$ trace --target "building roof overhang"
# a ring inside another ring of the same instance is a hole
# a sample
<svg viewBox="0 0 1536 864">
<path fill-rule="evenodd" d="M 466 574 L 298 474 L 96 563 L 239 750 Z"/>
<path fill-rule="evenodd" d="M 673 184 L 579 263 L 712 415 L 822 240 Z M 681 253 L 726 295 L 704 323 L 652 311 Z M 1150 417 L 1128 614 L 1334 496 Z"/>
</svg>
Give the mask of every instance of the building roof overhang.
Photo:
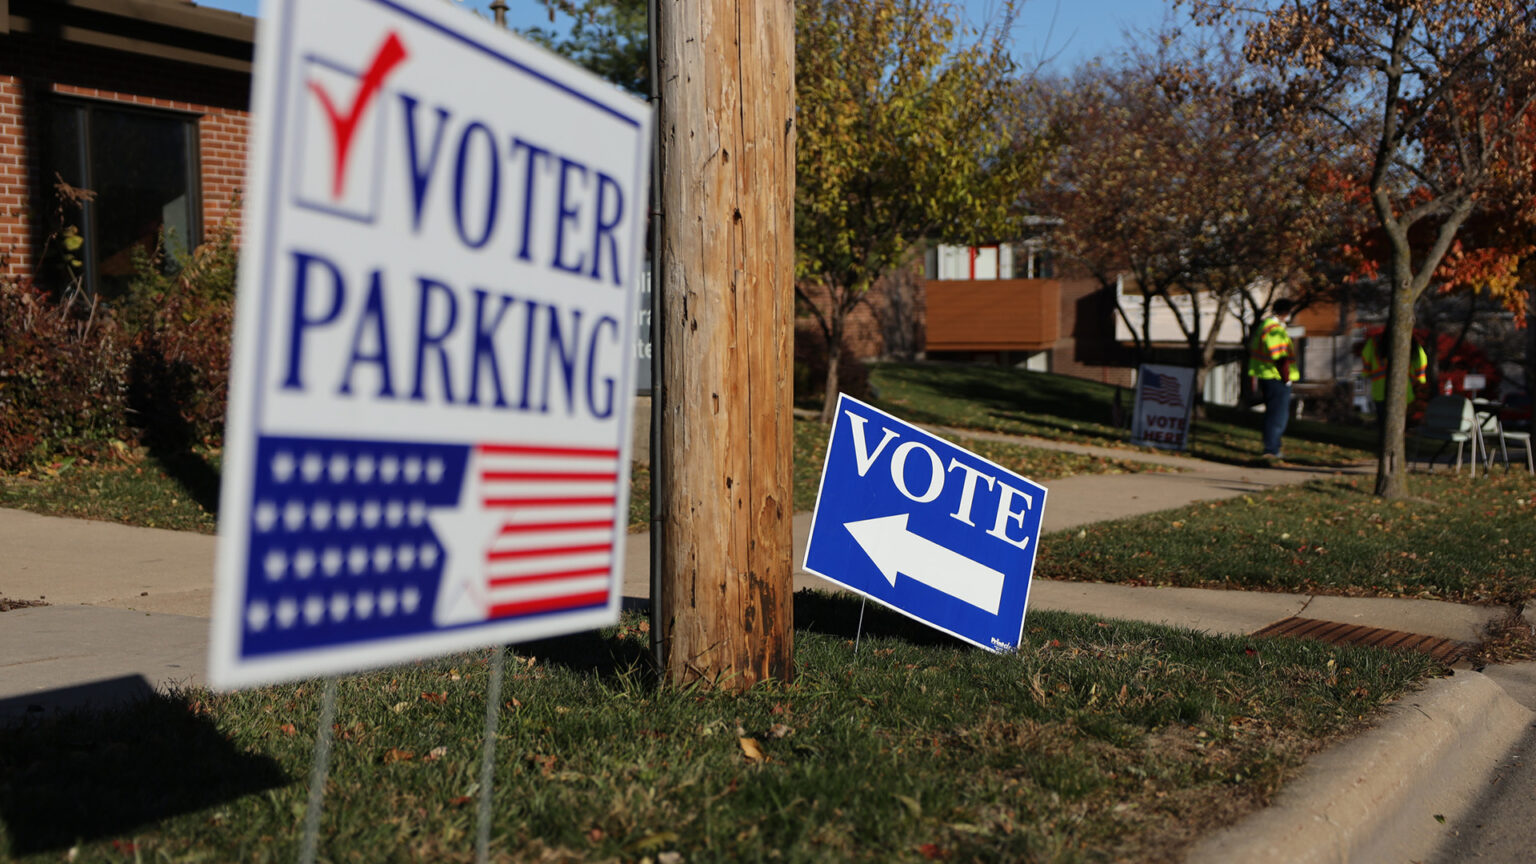
<svg viewBox="0 0 1536 864">
<path fill-rule="evenodd" d="M 0 0 L 0 35 L 26 34 L 36 38 L 121 51 L 244 73 L 251 71 L 256 19 L 228 11 L 198 7 L 184 0 Z"/>
</svg>

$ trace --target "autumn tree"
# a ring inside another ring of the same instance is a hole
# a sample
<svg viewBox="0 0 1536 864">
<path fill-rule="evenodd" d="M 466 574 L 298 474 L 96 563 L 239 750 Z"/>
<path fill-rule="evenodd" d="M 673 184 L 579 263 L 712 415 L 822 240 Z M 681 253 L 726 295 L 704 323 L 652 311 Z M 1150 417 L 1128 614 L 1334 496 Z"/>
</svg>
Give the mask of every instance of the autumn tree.
<svg viewBox="0 0 1536 864">
<path fill-rule="evenodd" d="M 1293 294 L 1315 282 L 1319 250 L 1333 241 L 1339 228 L 1319 163 L 1327 161 L 1317 131 L 1259 111 L 1243 97 L 1247 74 L 1244 64 L 1217 40 L 1191 40 L 1171 31 L 1148 40 L 1154 51 L 1128 51 L 1115 66 L 1092 65 L 1079 70 L 1072 79 L 1041 88 L 1039 102 L 1064 144 L 1030 203 L 1061 221 L 1054 242 L 1099 280 L 1102 290 L 1114 294 L 1122 274 L 1131 276 L 1135 290 L 1147 299 L 1136 322 L 1120 303 L 1116 309 L 1144 352 L 1152 306 L 1169 310 L 1187 346 L 1187 364 L 1197 370 L 1198 393 L 1214 359 L 1218 335 L 1230 314 L 1253 320 L 1281 283 Z"/>
<path fill-rule="evenodd" d="M 1015 237 L 1021 229 L 1021 193 L 1035 174 L 1046 149 L 1041 137 L 1018 139 L 1013 135 L 1017 88 L 1003 25 L 975 33 L 960 26 L 957 9 L 934 0 L 804 0 L 796 6 L 797 179 L 795 216 L 797 297 L 818 324 L 828 350 L 823 421 L 830 421 L 835 409 L 846 319 L 877 279 L 910 259 L 916 243 L 926 237 L 965 242 Z"/>
<path fill-rule="evenodd" d="M 1521 185 L 1512 179 L 1531 170 L 1524 129 L 1532 109 L 1536 68 L 1532 26 L 1536 13 L 1527 0 L 1292 0 L 1270 3 L 1255 12 L 1232 0 L 1187 0 L 1198 23 L 1244 26 L 1246 59 L 1274 74 L 1278 80 L 1266 93 L 1275 111 L 1308 113 L 1334 125 L 1363 157 L 1360 171 L 1372 214 L 1387 243 L 1389 381 L 1406 378 L 1416 306 L 1467 220 L 1499 190 Z M 1386 437 L 1378 465 L 1376 494 L 1393 499 L 1407 495 L 1404 435 L 1407 401 L 1404 389 L 1388 387 L 1386 407 Z"/>
<path fill-rule="evenodd" d="M 569 58 L 619 87 L 637 95 L 649 95 L 649 52 L 647 0 L 536 0 L 549 12 L 550 26 L 535 26 L 520 31 L 523 36 Z M 571 19 L 569 27 L 563 30 L 552 27 L 557 12 Z"/>
</svg>

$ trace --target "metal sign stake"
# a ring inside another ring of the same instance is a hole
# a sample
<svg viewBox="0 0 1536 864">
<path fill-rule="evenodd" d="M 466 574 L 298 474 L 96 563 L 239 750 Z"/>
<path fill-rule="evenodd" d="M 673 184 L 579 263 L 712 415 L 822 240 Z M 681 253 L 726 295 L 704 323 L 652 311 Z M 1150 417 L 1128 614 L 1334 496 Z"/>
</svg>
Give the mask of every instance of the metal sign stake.
<svg viewBox="0 0 1536 864">
<path fill-rule="evenodd" d="M 861 599 L 861 604 L 858 622 L 856 630 L 856 634 L 854 650 L 854 655 L 857 656 L 862 633 L 862 626 L 864 618 L 865 607 L 867 603 L 867 597 Z"/>
<path fill-rule="evenodd" d="M 337 694 L 337 676 L 326 677 L 324 687 L 312 760 L 312 766 L 299 860 L 300 864 L 314 864 L 316 859 L 319 823 L 323 801 L 324 787 L 327 780 L 334 735 L 334 723 Z"/>
<path fill-rule="evenodd" d="M 492 815 L 492 792 L 497 732 L 499 725 L 499 711 L 503 686 L 506 646 L 495 646 L 492 650 L 487 696 L 487 703 L 480 778 L 476 856 L 477 864 L 484 864 L 488 861 Z"/>
</svg>

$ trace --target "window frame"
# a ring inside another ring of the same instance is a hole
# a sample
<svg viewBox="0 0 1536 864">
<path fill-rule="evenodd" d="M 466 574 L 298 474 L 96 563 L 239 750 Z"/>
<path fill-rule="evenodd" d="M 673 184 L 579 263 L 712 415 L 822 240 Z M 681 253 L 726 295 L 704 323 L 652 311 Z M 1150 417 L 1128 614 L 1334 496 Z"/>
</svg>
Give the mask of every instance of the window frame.
<svg viewBox="0 0 1536 864">
<path fill-rule="evenodd" d="M 187 250 L 192 250 L 203 242 L 203 203 L 200 124 L 203 115 L 199 112 L 125 102 L 109 98 L 93 98 L 71 94 L 54 93 L 48 101 L 47 146 L 42 163 L 44 167 L 43 187 L 52 222 L 54 171 L 62 172 L 64 142 L 60 141 L 55 124 L 62 114 L 69 113 L 75 117 L 76 151 L 69 156 L 80 180 L 79 188 L 95 191 L 96 176 L 93 163 L 92 124 L 96 111 L 107 111 L 179 122 L 186 130 L 184 150 L 188 209 Z M 94 200 L 82 203 L 80 222 L 88 253 L 84 259 L 83 291 L 91 296 L 100 296 L 100 278 L 96 243 L 100 239 L 99 206 Z M 48 231 L 60 231 L 63 226 L 50 224 Z"/>
</svg>

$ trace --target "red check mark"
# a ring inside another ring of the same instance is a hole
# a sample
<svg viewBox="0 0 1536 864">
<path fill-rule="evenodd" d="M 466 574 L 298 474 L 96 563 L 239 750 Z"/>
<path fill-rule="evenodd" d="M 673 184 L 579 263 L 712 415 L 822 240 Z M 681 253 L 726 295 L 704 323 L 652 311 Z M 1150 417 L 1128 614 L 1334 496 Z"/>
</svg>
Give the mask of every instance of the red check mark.
<svg viewBox="0 0 1536 864">
<path fill-rule="evenodd" d="M 318 82 L 312 80 L 307 83 L 319 101 L 329 120 L 333 139 L 333 200 L 341 197 L 350 150 L 357 127 L 368 108 L 381 94 L 384 81 L 391 71 L 409 55 L 395 32 L 391 31 L 381 45 L 363 76 L 350 108 L 343 114 Z"/>
</svg>

